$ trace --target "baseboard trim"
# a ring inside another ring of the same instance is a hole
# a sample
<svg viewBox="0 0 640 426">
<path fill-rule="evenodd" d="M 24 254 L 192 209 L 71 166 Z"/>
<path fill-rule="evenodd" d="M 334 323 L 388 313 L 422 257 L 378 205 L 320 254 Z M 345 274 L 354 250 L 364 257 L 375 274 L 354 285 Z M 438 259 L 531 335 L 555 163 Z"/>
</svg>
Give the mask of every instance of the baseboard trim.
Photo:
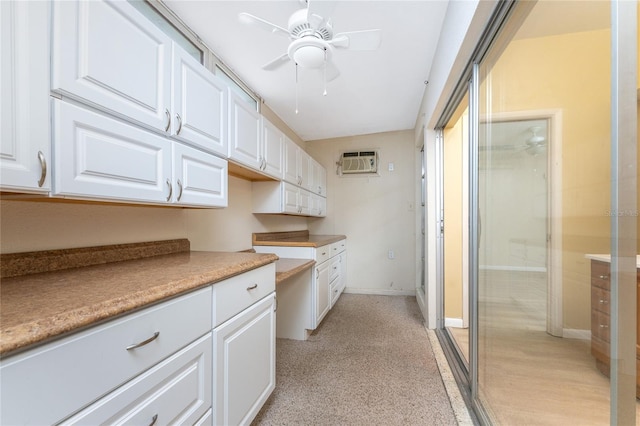
<svg viewBox="0 0 640 426">
<path fill-rule="evenodd" d="M 479 267 L 480 270 L 506 271 L 521 272 L 547 272 L 547 267 L 519 266 L 512 266 L 490 265 L 484 265 Z"/>
<path fill-rule="evenodd" d="M 399 296 L 416 296 L 416 290 L 396 290 L 376 289 L 356 288 L 346 287 L 343 293 L 360 294 L 376 295 Z"/>
<path fill-rule="evenodd" d="M 445 318 L 445 327 L 459 328 L 463 328 L 463 320 L 460 318 Z"/>
<path fill-rule="evenodd" d="M 563 331 L 562 337 L 565 338 L 585 340 L 591 340 L 591 330 L 579 329 L 570 329 L 564 328 Z"/>
</svg>

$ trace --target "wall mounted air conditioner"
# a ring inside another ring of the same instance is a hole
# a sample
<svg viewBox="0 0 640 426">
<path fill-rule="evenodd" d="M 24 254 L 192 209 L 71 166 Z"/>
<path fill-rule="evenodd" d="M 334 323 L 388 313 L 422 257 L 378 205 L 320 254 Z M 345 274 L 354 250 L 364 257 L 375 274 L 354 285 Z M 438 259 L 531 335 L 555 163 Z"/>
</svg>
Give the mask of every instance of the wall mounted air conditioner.
<svg viewBox="0 0 640 426">
<path fill-rule="evenodd" d="M 346 152 L 342 153 L 340 162 L 341 166 L 342 174 L 374 173 L 377 173 L 378 159 L 377 151 L 355 151 L 353 152 Z"/>
</svg>

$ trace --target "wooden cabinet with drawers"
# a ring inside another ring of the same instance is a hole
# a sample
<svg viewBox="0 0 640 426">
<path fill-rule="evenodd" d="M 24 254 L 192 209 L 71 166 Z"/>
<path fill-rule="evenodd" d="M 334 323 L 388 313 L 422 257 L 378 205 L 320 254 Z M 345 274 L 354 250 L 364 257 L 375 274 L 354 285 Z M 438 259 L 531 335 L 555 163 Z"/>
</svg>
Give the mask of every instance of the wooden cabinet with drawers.
<svg viewBox="0 0 640 426">
<path fill-rule="evenodd" d="M 609 376 L 610 362 L 610 264 L 603 261 L 592 259 L 591 262 L 591 353 L 595 357 L 597 369 L 607 376 Z M 637 327 L 636 350 L 636 367 L 637 373 L 640 373 L 640 347 L 638 344 L 640 341 L 640 316 L 637 315 L 638 329 Z M 636 397 L 640 399 L 640 374 L 636 375 Z M 637 284 L 640 290 L 640 269 L 638 269 L 637 276 Z M 640 291 L 637 291 L 638 305 L 640 308 Z"/>
</svg>

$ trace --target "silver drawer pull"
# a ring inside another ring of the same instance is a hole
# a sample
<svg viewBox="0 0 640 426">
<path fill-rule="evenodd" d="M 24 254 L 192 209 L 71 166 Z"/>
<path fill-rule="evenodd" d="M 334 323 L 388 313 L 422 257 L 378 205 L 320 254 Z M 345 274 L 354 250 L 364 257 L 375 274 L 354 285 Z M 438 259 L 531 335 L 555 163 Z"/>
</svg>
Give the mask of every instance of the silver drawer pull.
<svg viewBox="0 0 640 426">
<path fill-rule="evenodd" d="M 171 124 L 171 115 L 168 109 L 165 109 L 165 114 L 167 118 L 167 124 L 165 128 L 165 132 L 168 132 L 170 128 Z"/>
<path fill-rule="evenodd" d="M 149 338 L 141 342 L 127 346 L 126 349 L 127 351 L 135 349 L 141 347 L 150 343 L 159 337 L 160 332 L 157 331 Z"/>
<path fill-rule="evenodd" d="M 152 418 L 152 420 L 150 424 L 148 425 L 150 426 L 154 426 L 156 423 L 158 418 L 158 414 L 155 414 Z"/>
<path fill-rule="evenodd" d="M 601 304 L 608 304 L 608 300 L 604 299 L 600 299 L 599 302 Z"/>
<path fill-rule="evenodd" d="M 608 328 L 608 325 L 604 324 L 600 324 L 599 327 L 602 328 Z"/>
<path fill-rule="evenodd" d="M 609 276 L 607 275 L 599 275 L 599 278 L 604 280 L 609 279 Z"/>
<path fill-rule="evenodd" d="M 253 286 L 247 287 L 247 289 L 245 290 L 250 291 L 256 289 L 258 286 L 257 282 L 256 284 L 252 285 Z"/>
<path fill-rule="evenodd" d="M 168 185 L 169 189 L 169 194 L 166 199 L 167 203 L 168 202 L 171 200 L 172 196 L 172 192 L 173 190 L 171 181 L 167 178 L 166 183 Z"/>
<path fill-rule="evenodd" d="M 322 252 L 323 257 L 325 254 L 326 256 L 326 252 Z"/>
</svg>

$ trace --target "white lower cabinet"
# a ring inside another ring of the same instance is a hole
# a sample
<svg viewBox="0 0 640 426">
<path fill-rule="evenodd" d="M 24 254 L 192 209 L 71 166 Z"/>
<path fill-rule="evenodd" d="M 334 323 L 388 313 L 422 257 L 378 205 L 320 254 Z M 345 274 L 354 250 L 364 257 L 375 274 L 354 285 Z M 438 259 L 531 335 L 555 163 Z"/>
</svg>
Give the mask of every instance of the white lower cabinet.
<svg viewBox="0 0 640 426">
<path fill-rule="evenodd" d="M 178 143 L 138 127 L 68 102 L 53 100 L 54 120 L 54 195 L 73 198 L 160 204 L 176 204 L 209 207 L 225 207 L 227 203 L 227 161 L 212 155 Z"/>
<path fill-rule="evenodd" d="M 275 317 L 275 264 L 270 264 L 214 285 L 214 303 L 215 309 L 213 337 L 213 378 L 214 388 L 213 407 L 214 425 L 237 425 L 250 424 L 275 388 Z M 217 308 L 223 304 L 227 307 L 219 314 Z"/>
<path fill-rule="evenodd" d="M 292 326 L 282 327 L 290 330 L 294 329 L 299 330 L 286 338 L 294 338 L 306 335 L 299 329 L 313 330 L 318 327 L 326 315 L 336 302 L 346 286 L 346 239 L 333 243 L 318 247 L 264 246 L 253 246 L 257 253 L 273 253 L 282 258 L 309 259 L 315 260 L 316 264 L 311 277 L 311 282 L 306 284 L 310 286 L 311 291 L 294 292 L 303 296 L 304 300 L 289 301 L 283 304 L 282 309 L 296 309 L 295 315 L 287 313 L 283 316 L 290 318 L 303 319 L 300 323 Z"/>
<path fill-rule="evenodd" d="M 0 387 L 2 391 L 0 411 L 0 425 L 25 424 L 38 425 L 58 423 L 104 397 L 112 396 L 120 401 L 132 401 L 121 404 L 104 400 L 108 407 L 98 410 L 100 418 L 123 415 L 130 403 L 145 404 L 139 397 L 154 388 L 147 398 L 157 394 L 157 398 L 166 398 L 157 392 L 170 394 L 186 392 L 185 398 L 181 399 L 186 405 L 178 412 L 174 406 L 175 415 L 191 408 L 203 415 L 209 405 L 206 400 L 208 393 L 196 390 L 193 380 L 206 381 L 201 375 L 210 373 L 205 360 L 210 353 L 198 345 L 186 355 L 178 351 L 211 332 L 212 323 L 211 287 L 208 287 L 56 341 L 0 360 Z M 180 382 L 174 390 L 166 389 L 172 382 L 156 387 L 163 377 L 172 377 Z M 204 411 L 193 407 L 203 405 Z M 91 420 L 79 422 L 96 424 Z M 119 388 L 128 383 L 129 388 Z M 186 371 L 195 368 L 197 372 Z M 201 416 L 194 414 L 195 420 Z M 167 364 L 162 363 L 169 357 Z"/>
</svg>

